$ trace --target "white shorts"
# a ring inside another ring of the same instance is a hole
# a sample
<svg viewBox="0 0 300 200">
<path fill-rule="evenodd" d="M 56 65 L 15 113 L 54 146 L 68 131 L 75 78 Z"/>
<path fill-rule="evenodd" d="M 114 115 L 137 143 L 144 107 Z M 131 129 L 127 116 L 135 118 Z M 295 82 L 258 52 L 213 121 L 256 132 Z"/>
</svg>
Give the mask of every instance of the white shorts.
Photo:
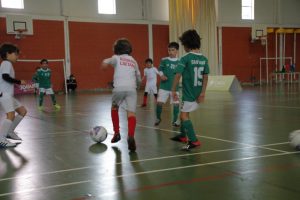
<svg viewBox="0 0 300 200">
<path fill-rule="evenodd" d="M 177 104 L 181 103 L 179 101 L 179 92 L 176 92 L 177 96 L 178 96 L 178 100 L 176 101 L 173 100 L 172 92 L 171 91 L 163 90 L 164 89 L 159 89 L 157 101 L 158 102 L 166 103 L 169 97 L 170 97 L 170 104 Z"/>
<path fill-rule="evenodd" d="M 0 96 L 0 104 L 3 109 L 5 112 L 6 113 L 12 112 L 16 110 L 16 109 L 21 107 L 23 105 L 20 102 L 13 97 L 5 93 L 4 92 L 1 98 Z"/>
<path fill-rule="evenodd" d="M 192 102 L 183 101 L 181 107 L 181 112 L 190 112 L 194 111 L 198 109 L 199 105 L 196 101 Z"/>
<path fill-rule="evenodd" d="M 53 89 L 51 88 L 46 88 L 48 89 L 43 88 L 39 88 L 39 92 L 42 93 L 47 93 L 45 94 L 50 95 L 54 94 Z"/>
<path fill-rule="evenodd" d="M 135 91 L 113 91 L 112 96 L 112 106 L 120 106 L 126 110 L 132 112 L 136 113 L 137 97 L 137 92 Z"/>
<path fill-rule="evenodd" d="M 157 86 L 154 84 L 146 84 L 145 88 L 145 92 L 146 92 L 150 94 L 152 93 L 153 94 L 157 94 Z"/>
</svg>

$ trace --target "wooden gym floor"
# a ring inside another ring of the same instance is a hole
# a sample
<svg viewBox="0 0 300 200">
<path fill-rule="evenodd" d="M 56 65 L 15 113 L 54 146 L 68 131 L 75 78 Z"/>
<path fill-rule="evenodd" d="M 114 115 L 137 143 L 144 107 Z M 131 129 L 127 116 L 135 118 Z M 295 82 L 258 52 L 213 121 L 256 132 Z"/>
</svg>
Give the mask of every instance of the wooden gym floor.
<svg viewBox="0 0 300 200">
<path fill-rule="evenodd" d="M 151 96 L 148 108 L 137 108 L 137 124 L 136 131 L 137 153 L 128 153 L 126 138 L 127 132 L 126 114 L 122 110 L 120 121 L 122 140 L 116 144 L 109 143 L 113 132 L 110 114 L 110 93 L 81 93 L 56 96 L 62 107 L 61 111 L 54 111 L 50 106 L 43 113 L 37 110 L 35 95 L 26 95 L 18 97 L 28 110 L 28 114 L 17 128 L 18 135 L 23 138 L 23 142 L 15 148 L 0 149 L 0 199 L 25 200 L 81 200 L 85 199 L 136 200 L 170 199 L 175 200 L 210 200 L 214 199 L 231 200 L 248 200 L 252 199 L 271 200 L 298 200 L 300 196 L 300 154 L 288 145 L 288 135 L 292 130 L 300 129 L 300 89 L 298 84 L 293 85 L 274 85 L 270 87 L 249 87 L 238 93 L 220 92 L 207 92 L 206 100 L 197 111 L 191 114 L 195 129 L 202 144 L 201 148 L 186 152 L 179 150 L 183 144 L 172 142 L 169 138 L 177 134 L 179 129 L 171 126 L 171 109 L 168 104 L 164 106 L 162 124 L 158 127 L 154 127 L 155 115 L 155 107 Z M 101 125 L 107 128 L 109 136 L 103 144 L 92 143 L 87 130 L 96 125 Z M 138 97 L 141 102 L 143 93 L 141 90 Z M 50 98 L 46 97 L 46 104 L 50 105 Z M 5 114 L 1 111 L 1 122 Z"/>
</svg>

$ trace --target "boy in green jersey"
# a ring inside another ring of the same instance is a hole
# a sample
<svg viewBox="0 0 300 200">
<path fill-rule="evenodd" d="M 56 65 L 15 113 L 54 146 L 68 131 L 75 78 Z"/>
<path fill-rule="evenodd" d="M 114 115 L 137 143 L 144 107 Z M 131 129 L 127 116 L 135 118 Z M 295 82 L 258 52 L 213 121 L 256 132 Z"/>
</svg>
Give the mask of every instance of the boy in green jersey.
<svg viewBox="0 0 300 200">
<path fill-rule="evenodd" d="M 171 90 L 175 73 L 175 69 L 177 65 L 179 60 L 178 61 L 177 55 L 179 47 L 179 44 L 175 42 L 171 42 L 168 46 L 168 51 L 169 57 L 164 58 L 162 59 L 159 67 L 159 71 L 161 79 L 158 95 L 156 109 L 156 119 L 155 126 L 159 125 L 161 121 L 161 117 L 162 109 L 163 104 L 167 102 L 167 101 L 170 96 L 170 104 L 173 104 L 173 114 L 172 125 L 176 127 L 180 126 L 177 120 L 179 112 L 179 100 L 174 100 L 172 94 Z M 178 85 L 176 85 L 176 90 L 178 96 L 179 94 L 178 89 Z"/>
<path fill-rule="evenodd" d="M 177 64 L 176 73 L 172 88 L 172 94 L 174 99 L 178 99 L 176 88 L 182 75 L 182 104 L 180 117 L 181 121 L 181 133 L 171 139 L 175 141 L 184 142 L 188 143 L 181 149 L 188 150 L 200 146 L 200 142 L 197 138 L 191 121 L 189 118 L 189 113 L 196 110 L 198 108 L 198 104 L 203 101 L 205 94 L 208 79 L 209 67 L 207 58 L 200 53 L 201 39 L 197 32 L 194 30 L 189 30 L 184 32 L 180 38 L 179 38 L 184 48 L 187 53 L 181 58 L 178 65 Z"/>
<path fill-rule="evenodd" d="M 37 70 L 35 77 L 39 85 L 39 91 L 40 95 L 39 96 L 39 104 L 38 108 L 39 110 L 43 110 L 43 105 L 44 95 L 46 94 L 51 96 L 51 98 L 53 105 L 56 109 L 60 109 L 60 107 L 56 102 L 55 94 L 54 93 L 52 88 L 51 79 L 51 71 L 48 66 L 48 60 L 46 59 L 42 59 L 40 62 L 41 66 L 40 69 Z"/>
</svg>

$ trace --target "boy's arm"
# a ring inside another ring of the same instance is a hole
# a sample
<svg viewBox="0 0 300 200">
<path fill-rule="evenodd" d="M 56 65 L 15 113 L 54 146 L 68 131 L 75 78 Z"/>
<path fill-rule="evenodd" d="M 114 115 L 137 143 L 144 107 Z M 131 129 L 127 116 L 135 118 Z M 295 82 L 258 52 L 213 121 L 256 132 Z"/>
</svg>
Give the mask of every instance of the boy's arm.
<svg viewBox="0 0 300 200">
<path fill-rule="evenodd" d="M 203 101 L 205 96 L 206 89 L 208 80 L 208 74 L 204 74 L 203 77 L 202 90 L 198 98 L 197 97 L 197 102 L 199 103 Z"/>
<path fill-rule="evenodd" d="M 116 60 L 112 57 L 111 58 L 107 58 L 102 61 L 101 65 L 101 69 L 105 69 L 109 67 L 111 65 L 115 66 L 114 65 L 116 64 Z"/>
<path fill-rule="evenodd" d="M 142 81 L 141 76 L 138 65 L 137 64 L 136 62 L 135 69 L 136 81 L 137 85 L 137 89 L 139 89 Z"/>
<path fill-rule="evenodd" d="M 4 80 L 12 84 L 25 84 L 25 81 L 24 80 L 20 80 L 12 78 L 9 74 L 2 74 L 2 76 L 3 80 Z"/>
<path fill-rule="evenodd" d="M 171 91 L 172 91 L 172 95 L 175 102 L 176 100 L 177 102 L 178 98 L 176 91 L 177 86 L 179 83 L 181 76 L 181 74 L 180 73 L 176 73 L 175 77 L 174 78 Z"/>
</svg>

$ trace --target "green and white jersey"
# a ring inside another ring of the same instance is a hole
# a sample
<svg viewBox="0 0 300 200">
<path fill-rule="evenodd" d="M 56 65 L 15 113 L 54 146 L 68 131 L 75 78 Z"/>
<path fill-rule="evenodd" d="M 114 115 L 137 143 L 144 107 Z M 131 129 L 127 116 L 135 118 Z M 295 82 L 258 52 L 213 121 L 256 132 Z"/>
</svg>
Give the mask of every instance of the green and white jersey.
<svg viewBox="0 0 300 200">
<path fill-rule="evenodd" d="M 203 77 L 204 74 L 209 74 L 209 70 L 208 59 L 204 56 L 202 54 L 191 52 L 189 52 L 181 58 L 178 65 L 176 69 L 176 73 L 178 73 L 182 74 L 182 100 L 185 101 L 191 102 L 196 101 L 202 91 Z"/>
<path fill-rule="evenodd" d="M 167 77 L 167 80 L 163 81 L 162 79 L 160 82 L 160 89 L 167 90 L 167 91 L 171 91 L 174 77 L 175 75 L 175 68 L 176 68 L 179 61 L 179 59 L 177 58 L 173 58 L 167 57 L 162 59 L 160 64 L 159 69 L 160 74 L 163 73 L 163 75 Z M 176 90 L 178 91 L 178 85 Z"/>
<path fill-rule="evenodd" d="M 39 88 L 44 88 L 46 89 L 51 88 L 51 70 L 49 68 L 43 69 L 45 68 L 41 68 L 37 70 L 37 79 L 39 84 Z"/>
</svg>

